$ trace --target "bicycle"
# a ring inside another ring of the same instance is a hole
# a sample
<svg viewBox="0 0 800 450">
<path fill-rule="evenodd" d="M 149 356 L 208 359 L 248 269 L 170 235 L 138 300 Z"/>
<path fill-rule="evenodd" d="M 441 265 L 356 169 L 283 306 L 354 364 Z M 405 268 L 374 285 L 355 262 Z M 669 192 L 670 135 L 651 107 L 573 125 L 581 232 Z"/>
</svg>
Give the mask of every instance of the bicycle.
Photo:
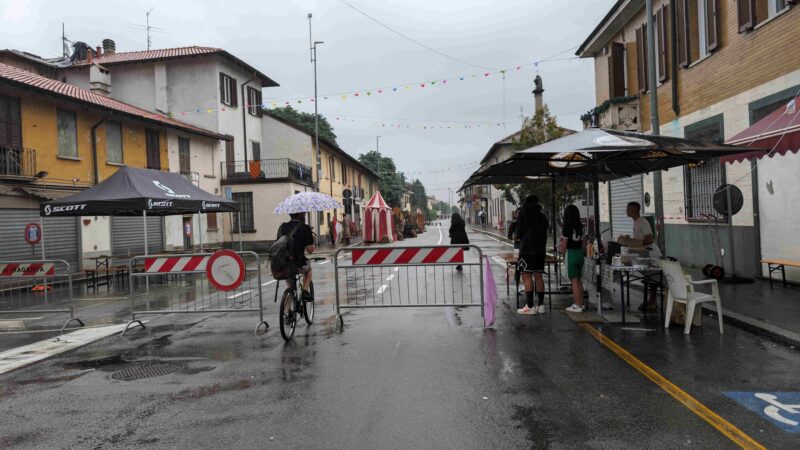
<svg viewBox="0 0 800 450">
<path fill-rule="evenodd" d="M 313 323 L 314 313 L 315 309 L 314 304 L 314 289 L 313 282 L 310 283 L 309 288 L 311 299 L 303 301 L 298 293 L 298 284 L 302 285 L 301 280 L 305 275 L 297 273 L 285 280 L 287 285 L 282 296 L 279 309 L 279 321 L 281 334 L 284 340 L 288 341 L 292 339 L 298 322 L 298 315 L 304 319 L 309 326 Z M 326 258 L 318 257 L 307 258 L 309 262 L 324 260 Z M 275 301 L 276 303 L 279 290 L 279 281 L 276 287 Z"/>
</svg>

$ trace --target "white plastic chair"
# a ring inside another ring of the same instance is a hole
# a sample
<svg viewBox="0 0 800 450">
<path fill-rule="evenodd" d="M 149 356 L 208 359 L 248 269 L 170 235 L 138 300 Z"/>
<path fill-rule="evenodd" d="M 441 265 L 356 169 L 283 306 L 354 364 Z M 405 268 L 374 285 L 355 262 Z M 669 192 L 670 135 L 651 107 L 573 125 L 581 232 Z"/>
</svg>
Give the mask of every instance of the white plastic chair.
<svg viewBox="0 0 800 450">
<path fill-rule="evenodd" d="M 667 260 L 658 260 L 668 287 L 667 303 L 665 314 L 665 328 L 669 327 L 672 309 L 675 302 L 686 304 L 686 313 L 684 329 L 684 334 L 689 334 L 691 328 L 696 305 L 707 302 L 715 302 L 719 324 L 720 334 L 723 334 L 723 327 L 722 310 L 717 281 L 713 279 L 697 281 L 693 281 L 689 276 L 684 273 L 682 267 L 678 262 Z M 712 289 L 711 295 L 694 291 L 694 285 L 711 285 Z"/>
</svg>

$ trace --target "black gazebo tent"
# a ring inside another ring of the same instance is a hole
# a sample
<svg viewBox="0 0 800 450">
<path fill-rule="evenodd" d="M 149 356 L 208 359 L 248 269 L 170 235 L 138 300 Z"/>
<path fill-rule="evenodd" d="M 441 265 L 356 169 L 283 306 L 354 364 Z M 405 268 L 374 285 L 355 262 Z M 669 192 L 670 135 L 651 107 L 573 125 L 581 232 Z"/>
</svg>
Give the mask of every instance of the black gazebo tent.
<svg viewBox="0 0 800 450">
<path fill-rule="evenodd" d="M 43 202 L 40 206 L 40 217 L 69 216 L 143 216 L 145 224 L 147 216 L 162 216 L 201 213 L 232 212 L 238 211 L 238 203 L 206 192 L 193 184 L 178 173 L 162 172 L 157 170 L 123 167 L 103 182 L 84 191 L 64 198 L 48 202 Z M 145 254 L 147 254 L 147 236 L 145 227 Z"/>
<path fill-rule="evenodd" d="M 672 137 L 598 128 L 588 129 L 521 151 L 507 160 L 498 163 L 472 175 L 463 187 L 480 184 L 509 183 L 523 183 L 543 179 L 570 181 L 589 181 L 593 186 L 595 219 L 594 223 L 597 248 L 601 248 L 600 235 L 599 182 L 691 164 L 703 164 L 713 159 L 745 152 L 765 152 L 765 150 Z M 601 281 L 598 273 L 597 285 L 600 290 Z"/>
</svg>

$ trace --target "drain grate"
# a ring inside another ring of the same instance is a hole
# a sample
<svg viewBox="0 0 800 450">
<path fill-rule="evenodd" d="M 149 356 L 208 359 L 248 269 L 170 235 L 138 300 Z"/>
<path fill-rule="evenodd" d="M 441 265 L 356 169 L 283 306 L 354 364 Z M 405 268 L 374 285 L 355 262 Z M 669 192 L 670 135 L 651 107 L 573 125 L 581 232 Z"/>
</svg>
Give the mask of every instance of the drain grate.
<svg viewBox="0 0 800 450">
<path fill-rule="evenodd" d="M 135 366 L 120 370 L 112 374 L 112 379 L 123 381 L 130 381 L 166 375 L 178 372 L 183 368 L 180 364 L 170 363 L 149 363 Z"/>
</svg>

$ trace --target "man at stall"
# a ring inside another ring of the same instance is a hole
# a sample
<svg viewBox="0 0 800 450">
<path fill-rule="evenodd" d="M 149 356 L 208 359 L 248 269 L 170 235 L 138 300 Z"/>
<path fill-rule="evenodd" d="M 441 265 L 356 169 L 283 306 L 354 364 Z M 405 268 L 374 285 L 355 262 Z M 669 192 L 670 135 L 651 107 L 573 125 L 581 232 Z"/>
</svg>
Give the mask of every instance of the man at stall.
<svg viewBox="0 0 800 450">
<path fill-rule="evenodd" d="M 627 216 L 633 220 L 633 236 L 625 235 L 621 235 L 617 241 L 620 245 L 628 247 L 635 251 L 638 249 L 646 250 L 650 258 L 661 258 L 661 253 L 655 242 L 654 236 L 651 225 L 645 218 L 641 216 L 641 205 L 637 202 L 631 202 L 627 204 L 626 212 Z M 644 311 L 645 309 L 649 311 L 657 309 L 656 294 L 655 290 L 651 290 L 649 298 L 646 304 L 642 304 L 640 310 Z M 657 275 L 658 272 L 646 271 L 641 274 L 646 276 Z"/>
</svg>

